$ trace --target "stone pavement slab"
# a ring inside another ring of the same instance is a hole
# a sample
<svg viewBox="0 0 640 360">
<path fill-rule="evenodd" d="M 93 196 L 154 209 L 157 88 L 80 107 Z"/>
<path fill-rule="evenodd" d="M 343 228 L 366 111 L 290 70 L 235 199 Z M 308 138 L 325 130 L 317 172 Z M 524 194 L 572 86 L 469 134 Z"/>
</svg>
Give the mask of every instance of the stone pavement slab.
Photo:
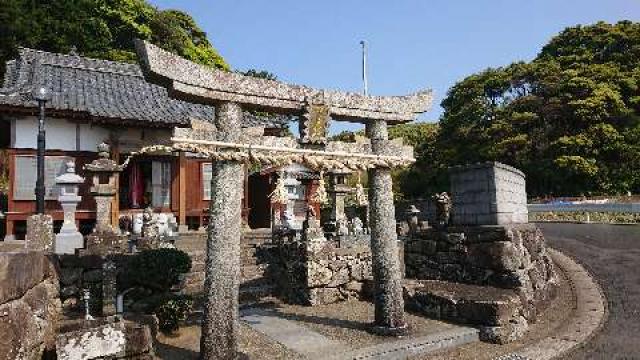
<svg viewBox="0 0 640 360">
<path fill-rule="evenodd" d="M 459 326 L 425 336 L 403 339 L 390 338 L 388 342 L 353 350 L 349 345 L 329 338 L 304 326 L 298 324 L 294 321 L 279 317 L 277 313 L 266 309 L 250 308 L 241 311 L 240 319 L 253 328 L 290 349 L 311 359 L 325 360 L 362 359 L 396 360 L 405 359 L 410 356 L 449 348 L 472 342 L 478 341 L 479 331 L 474 328 Z"/>
<path fill-rule="evenodd" d="M 294 351 L 311 358 L 317 358 L 324 354 L 345 351 L 348 350 L 344 345 L 336 341 L 330 339 L 319 333 L 297 324 L 293 321 L 284 319 L 278 316 L 271 311 L 263 309 L 251 308 L 240 311 L 240 319 L 256 330 L 264 334 Z"/>
<path fill-rule="evenodd" d="M 474 328 L 460 326 L 456 326 L 455 328 L 439 332 L 431 335 L 403 340 L 392 341 L 349 352 L 333 354 L 319 359 L 326 360 L 359 359 L 392 360 L 401 360 L 406 359 L 411 356 L 428 353 L 462 345 L 467 343 L 479 341 L 479 331 Z"/>
</svg>

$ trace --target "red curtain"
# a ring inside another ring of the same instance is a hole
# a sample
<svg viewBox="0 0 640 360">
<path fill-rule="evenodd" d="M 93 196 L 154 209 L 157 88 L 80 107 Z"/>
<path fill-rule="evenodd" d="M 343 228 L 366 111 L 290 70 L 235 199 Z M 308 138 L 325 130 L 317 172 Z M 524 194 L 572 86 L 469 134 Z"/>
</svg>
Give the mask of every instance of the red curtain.
<svg viewBox="0 0 640 360">
<path fill-rule="evenodd" d="M 129 182 L 129 194 L 130 204 L 131 208 L 140 208 L 143 200 L 143 191 L 144 193 L 143 184 L 142 174 L 138 162 L 133 162 L 130 167 Z"/>
</svg>

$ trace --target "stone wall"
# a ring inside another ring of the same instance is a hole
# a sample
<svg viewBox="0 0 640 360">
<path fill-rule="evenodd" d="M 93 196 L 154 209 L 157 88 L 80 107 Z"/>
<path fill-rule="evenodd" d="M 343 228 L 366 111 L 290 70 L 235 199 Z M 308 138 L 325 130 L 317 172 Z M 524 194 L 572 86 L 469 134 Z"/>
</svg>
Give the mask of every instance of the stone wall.
<svg viewBox="0 0 640 360">
<path fill-rule="evenodd" d="M 407 302 L 418 307 L 429 316 L 482 326 L 481 334 L 487 341 L 506 342 L 514 340 L 521 336 L 530 322 L 535 322 L 538 313 L 545 308 L 555 295 L 557 287 L 557 278 L 552 261 L 546 252 L 545 240 L 540 230 L 533 224 L 513 224 L 500 226 L 454 226 L 444 230 L 427 229 L 413 234 L 408 238 L 405 247 L 406 276 L 411 279 L 428 280 L 417 285 L 423 289 L 415 291 L 416 286 L 408 286 L 411 299 Z M 483 312 L 482 308 L 490 305 L 498 309 L 503 307 L 510 311 L 500 311 L 501 319 L 465 315 L 464 312 Z M 486 299 L 489 294 L 496 294 L 495 299 Z M 486 297 L 478 296 L 482 292 L 487 293 Z"/>
<path fill-rule="evenodd" d="M 60 303 L 58 297 L 58 281 L 54 267 L 48 257 L 43 252 L 5 252 L 0 254 L 0 359 L 41 359 L 44 353 L 52 353 L 55 349 L 55 331 L 60 312 Z"/>
<path fill-rule="evenodd" d="M 452 198 L 452 223 L 456 225 L 499 225 L 528 222 L 527 201 L 525 175 L 518 169 L 496 162 L 491 162 L 450 168 L 450 182 Z"/>
<path fill-rule="evenodd" d="M 532 312 L 535 318 L 535 309 L 549 298 L 549 293 L 557 280 L 552 261 L 546 252 L 545 240 L 541 231 L 533 224 L 512 224 L 514 225 L 471 227 L 450 227 L 447 232 L 430 229 L 417 233 L 408 239 L 405 248 L 406 277 L 413 279 L 438 280 L 516 290 L 522 295 L 527 311 Z"/>
<path fill-rule="evenodd" d="M 372 258 L 369 246 L 358 245 L 344 248 L 335 247 L 332 242 L 324 241 L 319 244 L 311 244 L 301 241 L 293 241 L 279 245 L 279 261 L 273 265 L 270 272 L 275 279 L 279 296 L 287 302 L 306 305 L 316 305 L 332 303 L 353 297 L 360 298 L 368 297 L 371 292 L 371 286 L 372 274 L 371 270 Z"/>
</svg>

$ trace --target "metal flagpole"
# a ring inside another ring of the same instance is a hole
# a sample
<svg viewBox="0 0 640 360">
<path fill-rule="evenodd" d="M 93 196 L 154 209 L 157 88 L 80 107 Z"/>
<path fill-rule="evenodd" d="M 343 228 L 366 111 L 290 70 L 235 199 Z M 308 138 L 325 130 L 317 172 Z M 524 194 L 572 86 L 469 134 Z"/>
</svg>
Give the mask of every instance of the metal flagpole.
<svg viewBox="0 0 640 360">
<path fill-rule="evenodd" d="M 366 40 L 361 40 L 360 43 L 362 47 L 362 71 L 363 91 L 365 96 L 368 96 L 368 91 L 367 70 L 367 49 Z"/>
</svg>

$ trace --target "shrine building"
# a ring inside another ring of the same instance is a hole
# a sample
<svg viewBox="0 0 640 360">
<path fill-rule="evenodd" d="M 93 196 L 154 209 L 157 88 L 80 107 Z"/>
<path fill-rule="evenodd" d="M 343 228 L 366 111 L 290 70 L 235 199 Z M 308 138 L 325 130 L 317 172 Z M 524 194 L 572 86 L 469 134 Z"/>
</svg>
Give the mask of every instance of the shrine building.
<svg viewBox="0 0 640 360">
<path fill-rule="evenodd" d="M 138 65 L 83 57 L 73 54 L 60 54 L 22 48 L 17 58 L 7 62 L 4 82 L 0 90 L 0 176 L 4 176 L 5 189 L 0 188 L 0 210 L 5 217 L 4 239 L 22 239 L 26 230 L 26 218 L 35 212 L 36 148 L 38 104 L 32 94 L 42 86 L 50 92 L 50 98 L 46 105 L 46 158 L 45 162 L 46 212 L 52 216 L 59 227 L 64 215 L 57 200 L 58 190 L 53 179 L 64 171 L 66 162 L 73 159 L 80 175 L 84 177 L 82 167 L 97 157 L 97 146 L 103 142 L 110 145 L 112 158 L 121 163 L 133 152 L 145 146 L 170 143 L 173 127 L 190 127 L 192 121 L 212 122 L 215 113 L 212 106 L 195 104 L 171 98 L 166 88 L 146 81 Z M 196 230 L 206 225 L 210 197 L 211 161 L 193 154 L 177 152 L 172 154 L 147 154 L 134 157 L 119 177 L 119 191 L 112 207 L 114 223 L 121 216 L 140 212 L 150 206 L 157 212 L 172 213 L 183 230 Z M 276 168 L 246 169 L 243 204 L 243 220 L 252 228 L 270 227 L 272 211 L 268 196 L 273 189 Z M 293 211 L 297 217 L 303 217 L 307 199 L 317 181 L 317 174 L 300 166 L 295 166 L 287 171 Z M 287 115 L 260 116 L 253 112 L 244 112 L 243 127 L 261 129 L 262 135 L 287 136 L 290 119 Z M 89 178 L 79 192 L 83 198 L 76 215 L 79 227 L 85 234 L 91 231 L 95 222 L 95 203 L 89 193 Z"/>
</svg>

